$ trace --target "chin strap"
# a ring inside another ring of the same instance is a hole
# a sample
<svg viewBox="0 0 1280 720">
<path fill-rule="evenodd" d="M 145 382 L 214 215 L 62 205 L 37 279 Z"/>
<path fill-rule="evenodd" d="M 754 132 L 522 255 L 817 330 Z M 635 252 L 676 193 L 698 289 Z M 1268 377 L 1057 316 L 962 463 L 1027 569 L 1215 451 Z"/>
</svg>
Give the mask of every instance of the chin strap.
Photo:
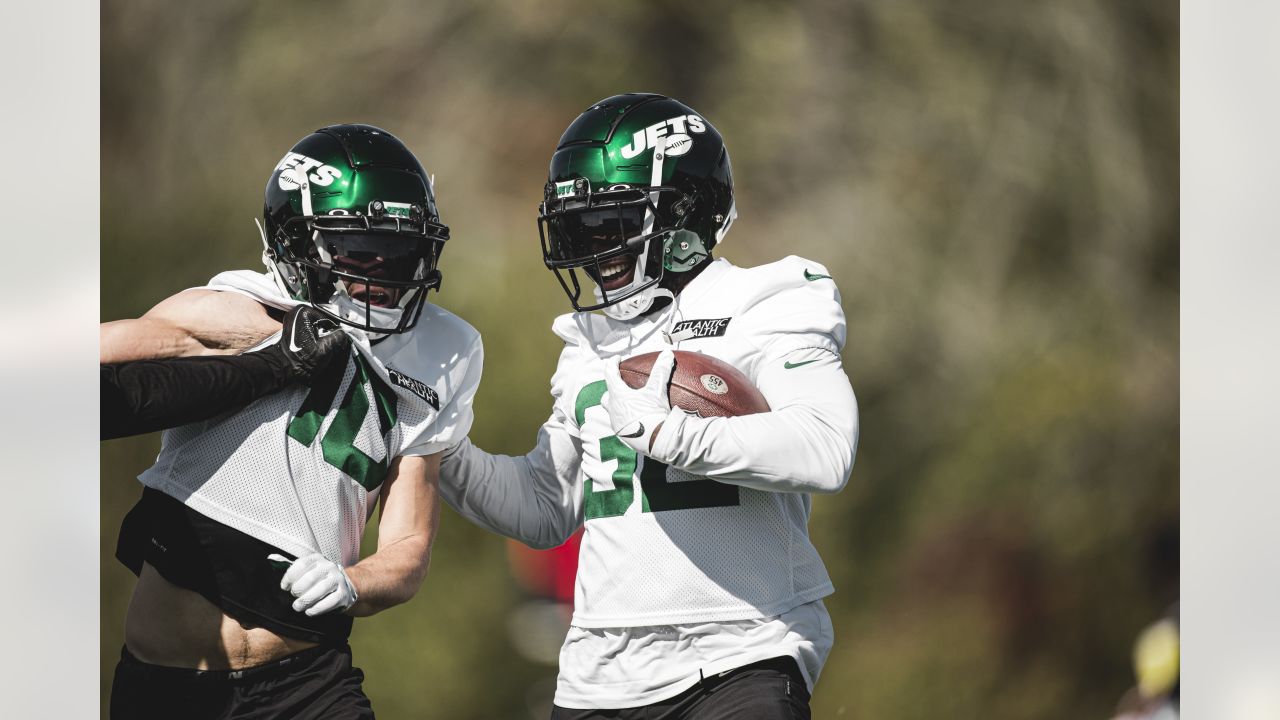
<svg viewBox="0 0 1280 720">
<path fill-rule="evenodd" d="M 275 284 L 284 296 L 295 299 L 300 299 L 300 294 L 297 286 L 299 281 L 293 268 L 285 264 L 282 269 L 281 263 L 276 260 L 272 251 L 264 229 L 260 221 L 255 216 L 254 221 L 259 233 L 263 246 L 262 260 Z"/>
<path fill-rule="evenodd" d="M 607 306 L 601 310 L 605 315 L 617 320 L 628 320 L 638 316 L 648 311 L 655 301 L 664 297 L 674 301 L 674 296 L 672 292 L 666 289 L 655 286 L 647 289 L 630 298 L 613 305 Z"/>
</svg>

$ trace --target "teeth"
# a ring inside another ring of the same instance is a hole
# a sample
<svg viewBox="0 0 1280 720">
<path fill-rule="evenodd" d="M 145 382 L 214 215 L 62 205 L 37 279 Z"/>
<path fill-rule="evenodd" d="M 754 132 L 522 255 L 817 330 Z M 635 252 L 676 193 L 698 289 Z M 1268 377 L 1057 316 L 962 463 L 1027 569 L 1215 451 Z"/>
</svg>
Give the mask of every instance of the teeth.
<svg viewBox="0 0 1280 720">
<path fill-rule="evenodd" d="M 630 263 L 625 260 L 617 260 L 601 266 L 601 273 L 602 279 L 609 280 L 624 274 L 630 268 Z"/>
</svg>

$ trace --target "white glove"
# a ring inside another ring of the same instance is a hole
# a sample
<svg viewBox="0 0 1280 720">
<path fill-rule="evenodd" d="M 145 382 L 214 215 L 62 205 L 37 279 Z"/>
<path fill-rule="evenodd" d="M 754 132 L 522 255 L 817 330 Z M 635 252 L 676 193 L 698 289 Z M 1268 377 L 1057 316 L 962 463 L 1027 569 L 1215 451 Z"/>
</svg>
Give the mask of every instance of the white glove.
<svg viewBox="0 0 1280 720">
<path fill-rule="evenodd" d="M 309 617 L 331 612 L 341 612 L 351 607 L 358 599 L 358 593 L 341 566 L 317 552 L 296 559 L 282 577 L 280 588 L 289 592 L 297 598 L 292 605 L 293 611 L 304 612 Z M 276 554 L 268 555 L 268 560 L 289 562 L 284 558 Z"/>
<path fill-rule="evenodd" d="M 656 358 L 646 385 L 634 390 L 621 379 L 618 368 L 620 359 L 615 358 L 606 363 L 604 372 L 607 390 L 602 399 L 602 404 L 609 414 L 612 428 L 619 439 L 630 448 L 644 454 L 649 454 L 653 433 L 665 421 L 671 410 L 668 394 L 668 388 L 675 361 L 673 351 L 664 349 Z"/>
</svg>

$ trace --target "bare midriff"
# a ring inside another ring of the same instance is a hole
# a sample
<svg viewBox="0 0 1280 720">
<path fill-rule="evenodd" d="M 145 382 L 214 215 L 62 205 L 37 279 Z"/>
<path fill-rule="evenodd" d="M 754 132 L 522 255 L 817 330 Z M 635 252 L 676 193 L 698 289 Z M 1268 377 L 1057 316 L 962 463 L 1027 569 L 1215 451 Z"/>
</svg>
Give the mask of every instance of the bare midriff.
<svg viewBox="0 0 1280 720">
<path fill-rule="evenodd" d="M 264 628 L 243 625 L 197 593 L 175 586 L 163 578 L 151 565 L 144 564 L 130 602 L 126 619 L 125 642 L 130 652 L 141 661 L 156 665 L 206 670 L 237 670 L 262 665 L 317 645 L 317 643 L 284 637 Z"/>
</svg>

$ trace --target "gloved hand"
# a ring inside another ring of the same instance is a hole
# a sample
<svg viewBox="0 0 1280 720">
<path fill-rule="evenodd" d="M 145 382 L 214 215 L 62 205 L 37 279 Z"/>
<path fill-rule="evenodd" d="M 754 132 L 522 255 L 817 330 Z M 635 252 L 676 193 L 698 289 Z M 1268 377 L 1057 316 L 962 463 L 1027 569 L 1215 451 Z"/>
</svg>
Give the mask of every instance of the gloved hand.
<svg viewBox="0 0 1280 720">
<path fill-rule="evenodd" d="M 615 358 L 607 362 L 604 371 L 607 390 L 601 403 L 609 414 L 611 425 L 617 437 L 625 444 L 640 453 L 649 454 L 653 435 L 669 414 L 671 410 L 668 394 L 668 388 L 675 361 L 672 350 L 663 350 L 655 360 L 646 384 L 638 389 L 633 389 L 622 380 L 618 369 L 620 358 Z"/>
<path fill-rule="evenodd" d="M 349 353 L 350 339 L 337 322 L 327 317 L 309 305 L 294 306 L 284 317 L 282 335 L 276 346 L 283 357 L 291 379 L 307 384 L 324 369 Z"/>
<path fill-rule="evenodd" d="M 292 605 L 292 610 L 312 616 L 333 612 L 341 612 L 353 606 L 358 601 L 358 593 L 341 566 L 317 552 L 296 559 L 282 577 L 281 589 L 289 592 L 297 598 Z M 280 555 L 272 554 L 267 559 L 277 562 L 288 561 Z"/>
</svg>

